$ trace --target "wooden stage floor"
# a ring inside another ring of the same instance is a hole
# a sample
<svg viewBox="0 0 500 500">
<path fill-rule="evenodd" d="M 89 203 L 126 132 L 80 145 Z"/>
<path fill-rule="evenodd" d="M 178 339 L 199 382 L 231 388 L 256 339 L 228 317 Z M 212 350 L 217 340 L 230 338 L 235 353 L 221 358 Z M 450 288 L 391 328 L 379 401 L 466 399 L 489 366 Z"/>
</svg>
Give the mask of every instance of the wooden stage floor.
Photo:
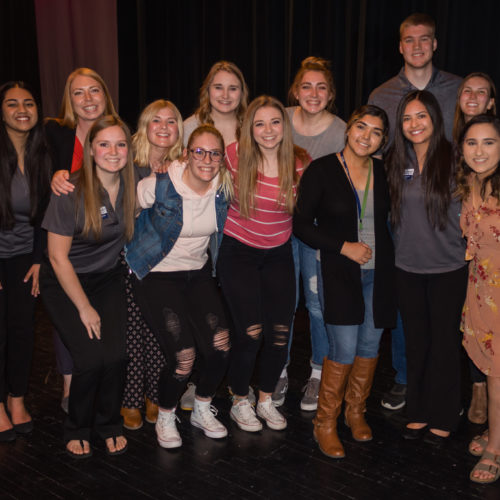
<svg viewBox="0 0 500 500">
<path fill-rule="evenodd" d="M 29 437 L 20 437 L 13 443 L 0 443 L 0 499 L 154 499 L 325 499 L 475 499 L 500 500 L 500 485 L 480 486 L 469 482 L 468 475 L 476 459 L 467 453 L 468 440 L 482 429 L 463 418 L 460 430 L 443 449 L 436 449 L 422 442 L 406 442 L 401 439 L 399 431 L 405 421 L 404 410 L 392 412 L 383 409 L 379 403 L 381 395 L 392 383 L 393 372 L 390 363 L 390 337 L 384 332 L 381 350 L 381 357 L 368 407 L 368 419 L 373 429 L 374 441 L 363 444 L 353 441 L 347 428 L 340 423 L 340 435 L 345 445 L 347 456 L 344 460 L 331 460 L 319 452 L 312 436 L 312 413 L 299 411 L 301 389 L 308 374 L 309 342 L 305 312 L 298 311 L 290 372 L 290 388 L 283 410 L 288 420 L 288 428 L 280 433 L 266 429 L 256 435 L 241 431 L 228 419 L 229 402 L 222 388 L 215 401 L 221 419 L 230 431 L 227 439 L 211 440 L 189 424 L 189 412 L 178 411 L 183 447 L 176 451 L 167 451 L 157 445 L 153 426 L 146 423 L 139 431 L 125 431 L 129 441 L 129 451 L 124 455 L 110 458 L 105 454 L 103 441 L 93 441 L 94 456 L 81 462 L 65 455 L 61 425 L 64 415 L 60 407 L 61 379 L 55 368 L 50 326 L 41 308 L 38 312 L 37 335 L 30 390 L 27 405 L 35 419 L 35 430 Z M 470 391 L 467 383 L 463 399 L 467 404 Z"/>
</svg>

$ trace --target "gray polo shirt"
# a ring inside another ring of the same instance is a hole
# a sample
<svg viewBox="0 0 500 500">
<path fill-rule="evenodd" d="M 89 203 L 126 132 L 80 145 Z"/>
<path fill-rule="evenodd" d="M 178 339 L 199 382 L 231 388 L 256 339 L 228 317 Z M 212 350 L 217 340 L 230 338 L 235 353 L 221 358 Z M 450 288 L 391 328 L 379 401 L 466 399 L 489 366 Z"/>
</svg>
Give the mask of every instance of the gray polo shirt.
<svg viewBox="0 0 500 500">
<path fill-rule="evenodd" d="M 64 236 L 69 236 L 73 237 L 69 258 L 74 268 L 76 273 L 85 273 L 104 272 L 114 267 L 118 263 L 119 254 L 125 243 L 123 215 L 123 185 L 121 181 L 116 203 L 116 210 L 112 206 L 107 191 L 103 190 L 101 211 L 102 221 L 102 230 L 100 239 L 96 240 L 91 232 L 86 238 L 82 234 L 84 223 L 84 207 L 82 195 L 77 198 L 77 189 L 67 195 L 56 196 L 53 193 L 42 224 L 43 228 L 50 232 Z M 79 209 L 75 210 L 78 202 Z"/>
<path fill-rule="evenodd" d="M 334 119 L 327 129 L 315 136 L 305 136 L 298 133 L 293 126 L 293 115 L 298 106 L 286 108 L 288 114 L 292 125 L 293 142 L 307 151 L 312 160 L 334 153 L 340 152 L 344 148 L 345 142 L 345 134 L 346 124 L 342 119 L 335 115 Z"/>
<path fill-rule="evenodd" d="M 11 183 L 11 205 L 15 223 L 14 227 L 10 230 L 4 230 L 0 231 L 0 258 L 8 258 L 19 255 L 24 255 L 33 252 L 34 232 L 34 228 L 30 223 L 30 210 L 31 212 L 29 185 L 27 175 L 23 175 L 19 168 L 16 168 Z"/>
<path fill-rule="evenodd" d="M 395 256 L 396 267 L 409 272 L 426 274 L 433 273 L 443 273 L 456 270 L 465 265 L 465 254 L 466 244 L 460 228 L 460 220 L 461 202 L 456 198 L 452 198 L 448 211 L 448 221 L 445 229 L 441 231 L 430 224 L 425 205 L 425 193 L 422 184 L 422 177 L 419 172 L 416 158 L 407 167 L 402 195 L 401 212 L 401 219 L 394 232 Z"/>
<path fill-rule="evenodd" d="M 407 78 L 403 67 L 397 76 L 392 78 L 373 90 L 368 99 L 368 103 L 376 105 L 385 110 L 388 116 L 390 125 L 389 136 L 389 140 L 384 149 L 385 153 L 393 142 L 397 108 L 402 98 L 410 92 L 417 89 Z M 432 75 L 430 80 L 424 90 L 431 92 L 436 98 L 440 105 L 443 116 L 445 133 L 448 140 L 452 142 L 452 134 L 454 115 L 458 89 L 463 78 L 437 69 L 433 67 Z"/>
</svg>

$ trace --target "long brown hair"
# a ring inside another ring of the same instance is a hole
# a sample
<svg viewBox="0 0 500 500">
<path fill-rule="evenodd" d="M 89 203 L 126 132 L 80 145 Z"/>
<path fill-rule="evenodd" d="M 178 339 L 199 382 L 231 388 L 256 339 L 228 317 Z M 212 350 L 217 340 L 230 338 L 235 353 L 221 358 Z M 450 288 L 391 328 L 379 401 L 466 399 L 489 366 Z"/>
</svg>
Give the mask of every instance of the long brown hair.
<svg viewBox="0 0 500 500">
<path fill-rule="evenodd" d="M 87 237 L 91 232 L 97 240 L 101 237 L 102 229 L 102 218 L 100 212 L 100 208 L 103 202 L 102 197 L 103 186 L 97 174 L 94 158 L 91 153 L 93 140 L 99 132 L 109 127 L 118 126 L 124 131 L 128 147 L 127 164 L 120 172 L 121 180 L 124 184 L 123 199 L 123 210 L 125 226 L 124 234 L 127 240 L 131 239 L 134 230 L 135 214 L 135 176 L 133 163 L 130 130 L 117 116 L 105 115 L 97 120 L 88 132 L 84 146 L 83 166 L 79 173 L 76 185 L 78 194 L 77 201 L 83 193 L 85 221 L 82 233 Z"/>
<path fill-rule="evenodd" d="M 199 92 L 199 106 L 195 112 L 195 115 L 200 123 L 214 124 L 211 114 L 211 107 L 209 93 L 209 88 L 216 74 L 222 71 L 235 75 L 239 80 L 241 87 L 241 97 L 240 102 L 236 110 L 236 116 L 239 126 L 236 132 L 236 137 L 239 138 L 240 128 L 247 108 L 249 91 L 243 75 L 240 69 L 232 62 L 222 60 L 214 64 L 205 78 Z"/>
<path fill-rule="evenodd" d="M 78 76 L 86 76 L 93 79 L 102 87 L 106 102 L 105 105 L 104 115 L 112 115 L 118 117 L 109 91 L 106 84 L 101 76 L 96 71 L 83 67 L 74 70 L 67 78 L 64 90 L 59 116 L 57 120 L 61 125 L 71 128 L 76 128 L 78 120 L 77 116 L 73 109 L 71 98 L 71 85 L 74 79 Z"/>
<path fill-rule="evenodd" d="M 239 141 L 239 156 L 237 182 L 241 216 L 248 219 L 255 207 L 254 200 L 259 172 L 259 167 L 263 161 L 262 154 L 253 134 L 253 128 L 254 118 L 257 110 L 263 107 L 274 107 L 280 111 L 283 121 L 283 138 L 278 148 L 278 174 L 280 190 L 277 204 L 284 207 L 289 214 L 293 213 L 296 195 L 296 189 L 299 178 L 295 165 L 296 157 L 304 163 L 308 162 L 308 156 L 306 151 L 293 144 L 291 123 L 284 107 L 276 98 L 266 95 L 262 95 L 251 102 L 245 115 L 241 129 L 241 137 Z"/>
<path fill-rule="evenodd" d="M 487 81 L 489 86 L 489 99 L 493 99 L 493 104 L 491 108 L 486 110 L 484 114 L 492 115 L 496 116 L 496 88 L 492 79 L 488 74 L 481 72 L 473 72 L 466 76 L 459 87 L 457 93 L 457 98 L 454 117 L 453 130 L 452 136 L 455 144 L 458 144 L 465 125 L 465 117 L 460 105 L 460 98 L 467 81 L 474 77 L 480 77 Z"/>
</svg>

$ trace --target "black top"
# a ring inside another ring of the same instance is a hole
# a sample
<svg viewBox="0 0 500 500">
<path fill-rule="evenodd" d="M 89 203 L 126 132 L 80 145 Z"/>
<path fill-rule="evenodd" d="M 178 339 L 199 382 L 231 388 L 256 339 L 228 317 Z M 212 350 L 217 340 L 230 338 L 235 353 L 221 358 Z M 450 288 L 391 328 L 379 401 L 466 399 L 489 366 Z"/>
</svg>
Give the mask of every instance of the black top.
<svg viewBox="0 0 500 500">
<path fill-rule="evenodd" d="M 60 170 L 71 170 L 76 133 L 76 128 L 72 129 L 61 125 L 54 119 L 48 119 L 45 124 L 45 131 L 52 159 L 53 168 L 53 172 Z"/>
<path fill-rule="evenodd" d="M 352 188 L 336 155 L 332 154 L 313 161 L 305 171 L 300 182 L 297 203 L 293 219 L 293 229 L 296 236 L 313 248 L 320 249 L 324 299 L 324 317 L 326 324 L 349 325 L 362 324 L 364 320 L 364 303 L 362 290 L 360 265 L 339 253 L 345 241 L 358 242 L 358 221 L 356 201 Z M 375 270 L 373 304 L 375 326 L 379 328 L 394 327 L 396 323 L 396 302 L 394 286 L 394 248 L 387 221 L 390 208 L 389 192 L 383 165 L 380 160 L 374 159 L 373 164 L 374 187 L 373 185 L 375 229 Z"/>
<path fill-rule="evenodd" d="M 57 196 L 53 194 L 42 224 L 43 228 L 50 232 L 64 236 L 69 236 L 73 237 L 72 245 L 69 254 L 69 259 L 77 273 L 87 273 L 104 272 L 114 267 L 118 263 L 119 254 L 125 243 L 123 212 L 123 182 L 121 182 L 114 210 L 111 204 L 107 191 L 103 190 L 102 195 L 102 205 L 100 209 L 102 218 L 102 226 L 101 237 L 97 240 L 91 232 L 88 236 L 83 236 L 82 232 L 85 220 L 84 213 L 83 195 L 78 196 L 78 189 L 67 195 Z M 75 183 L 77 173 L 71 176 L 70 181 Z"/>
</svg>

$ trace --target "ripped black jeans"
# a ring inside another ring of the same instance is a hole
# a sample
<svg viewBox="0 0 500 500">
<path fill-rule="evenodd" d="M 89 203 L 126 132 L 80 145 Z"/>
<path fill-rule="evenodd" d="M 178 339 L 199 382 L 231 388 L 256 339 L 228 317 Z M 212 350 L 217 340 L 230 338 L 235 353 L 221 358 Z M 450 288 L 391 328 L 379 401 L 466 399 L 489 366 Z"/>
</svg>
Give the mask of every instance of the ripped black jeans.
<svg viewBox="0 0 500 500">
<path fill-rule="evenodd" d="M 134 292 L 141 310 L 151 329 L 157 338 L 167 361 L 160 374 L 159 391 L 159 406 L 165 409 L 172 409 L 176 406 L 190 376 L 197 352 L 201 356 L 197 363 L 200 374 L 195 394 L 203 398 L 213 397 L 226 371 L 230 346 L 229 330 L 225 315 L 221 296 L 215 280 L 211 275 L 211 266 L 208 262 L 201 270 L 169 272 L 150 272 L 143 280 L 133 279 Z"/>
<path fill-rule="evenodd" d="M 229 382 L 233 392 L 241 396 L 247 395 L 257 356 L 260 350 L 258 374 L 259 389 L 266 393 L 272 393 L 287 359 L 289 334 L 295 307 L 295 277 L 292 250 L 290 240 L 283 245 L 268 249 L 259 249 L 246 245 L 224 234 L 218 257 L 217 269 L 224 296 L 231 312 L 234 328 L 231 339 L 232 345 L 229 373 Z"/>
</svg>

